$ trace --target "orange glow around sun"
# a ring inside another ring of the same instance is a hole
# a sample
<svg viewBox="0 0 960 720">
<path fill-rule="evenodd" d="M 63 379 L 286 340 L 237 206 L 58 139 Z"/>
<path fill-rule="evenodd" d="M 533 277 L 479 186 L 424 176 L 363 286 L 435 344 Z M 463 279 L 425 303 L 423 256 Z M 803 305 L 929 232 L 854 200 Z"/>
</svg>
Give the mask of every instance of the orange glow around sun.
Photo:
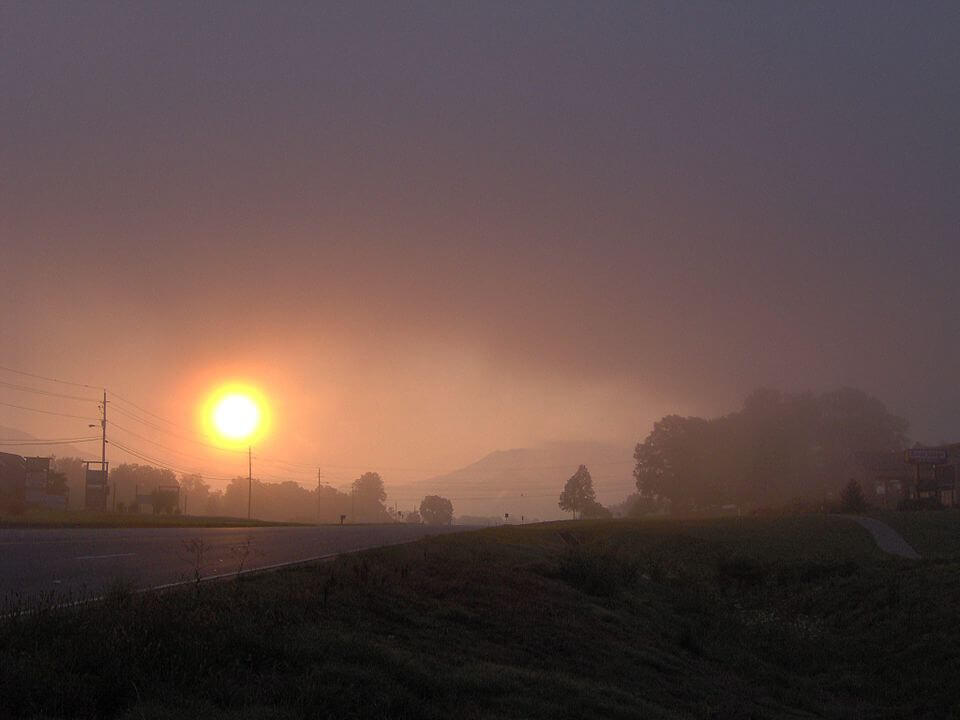
<svg viewBox="0 0 960 720">
<path fill-rule="evenodd" d="M 263 394 L 257 389 L 244 383 L 229 383 L 215 390 L 205 401 L 201 415 L 205 434 L 217 440 L 218 444 L 236 447 L 254 444 L 265 435 L 269 427 L 269 410 Z"/>
</svg>

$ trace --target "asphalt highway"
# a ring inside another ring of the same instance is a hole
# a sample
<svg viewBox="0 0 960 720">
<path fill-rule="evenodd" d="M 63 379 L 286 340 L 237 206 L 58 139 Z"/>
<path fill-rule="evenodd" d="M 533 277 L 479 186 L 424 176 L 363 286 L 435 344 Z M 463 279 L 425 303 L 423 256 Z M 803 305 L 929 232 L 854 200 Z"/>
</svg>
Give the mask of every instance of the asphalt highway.
<svg viewBox="0 0 960 720">
<path fill-rule="evenodd" d="M 409 542 L 431 535 L 466 530 L 464 526 L 431 526 L 396 524 L 301 527 L 93 529 L 0 529 L 0 599 L 18 595 L 24 599 L 55 596 L 67 601 L 97 596 L 118 583 L 142 589 L 194 579 L 196 569 L 204 579 L 235 575 L 241 568 L 245 571 L 268 568 L 275 565 L 306 560 L 332 554 Z"/>
</svg>

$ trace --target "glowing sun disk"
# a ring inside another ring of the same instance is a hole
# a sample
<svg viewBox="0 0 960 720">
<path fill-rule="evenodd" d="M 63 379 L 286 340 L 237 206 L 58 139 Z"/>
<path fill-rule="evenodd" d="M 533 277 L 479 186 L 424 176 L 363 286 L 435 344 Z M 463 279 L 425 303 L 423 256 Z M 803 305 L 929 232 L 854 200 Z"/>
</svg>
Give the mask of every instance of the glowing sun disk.
<svg viewBox="0 0 960 720">
<path fill-rule="evenodd" d="M 228 438 L 238 440 L 248 437 L 256 431 L 260 423 L 260 410 L 255 400 L 250 396 L 238 393 L 232 393 L 226 395 L 218 402 L 213 411 L 213 422 L 219 433 Z"/>
</svg>

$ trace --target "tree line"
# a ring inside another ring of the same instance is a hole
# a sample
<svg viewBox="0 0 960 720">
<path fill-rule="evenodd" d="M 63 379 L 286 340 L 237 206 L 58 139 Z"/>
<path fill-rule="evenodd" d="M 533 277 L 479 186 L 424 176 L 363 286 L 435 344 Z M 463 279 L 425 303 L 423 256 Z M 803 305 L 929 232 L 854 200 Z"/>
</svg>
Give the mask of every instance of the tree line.
<svg viewBox="0 0 960 720">
<path fill-rule="evenodd" d="M 264 520 L 339 523 L 342 517 L 348 522 L 424 522 L 428 524 L 450 524 L 454 518 L 451 500 L 437 496 L 425 496 L 418 509 L 405 515 L 393 512 L 385 503 L 387 497 L 384 482 L 377 472 L 366 472 L 353 481 L 348 492 L 325 485 L 309 489 L 293 481 L 270 482 L 254 478 L 249 489 L 252 499 L 252 516 Z M 178 475 L 171 470 L 145 464 L 122 463 L 110 470 L 108 484 L 115 495 L 107 504 L 119 511 L 136 511 L 138 496 L 151 498 L 153 512 L 181 512 L 192 515 L 246 517 L 248 504 L 248 478 L 239 476 L 232 478 L 224 488 L 214 488 L 199 474 L 183 473 Z M 71 507 L 75 509 L 83 508 L 85 464 L 79 458 L 63 457 L 54 459 L 54 471 L 70 489 Z M 179 486 L 179 505 L 167 507 L 166 498 L 157 494 L 157 488 Z"/>
<path fill-rule="evenodd" d="M 619 514 L 642 515 L 658 512 L 684 513 L 733 506 L 740 508 L 775 507 L 795 502 L 832 503 L 838 496 L 846 507 L 856 505 L 849 477 L 856 472 L 855 457 L 858 452 L 894 452 L 907 447 L 908 421 L 888 411 L 881 401 L 857 389 L 847 388 L 825 393 L 785 393 L 770 389 L 756 390 L 746 398 L 740 410 L 712 419 L 667 414 L 655 423 L 651 432 L 634 449 L 636 493 L 614 508 Z M 568 479 L 559 498 L 559 507 L 577 518 L 608 517 L 612 513 L 597 502 L 589 470 L 583 465 Z"/>
<path fill-rule="evenodd" d="M 786 393 L 764 388 L 749 394 L 740 410 L 712 419 L 674 415 L 663 416 L 634 450 L 636 493 L 621 506 L 626 515 L 666 512 L 680 513 L 734 505 L 741 508 L 782 505 L 799 500 L 820 502 L 835 497 L 853 473 L 854 454 L 860 451 L 897 451 L 907 446 L 908 421 L 888 411 L 883 402 L 857 389 L 846 388 L 826 393 Z M 384 482 L 378 473 L 368 471 L 354 481 L 348 493 L 325 485 L 311 490 L 291 481 L 271 482 L 253 479 L 253 515 L 260 519 L 336 523 L 344 516 L 351 522 L 424 522 L 440 524 L 452 522 L 453 508 L 449 498 L 426 496 L 418 509 L 401 518 L 386 507 Z M 116 488 L 116 503 L 131 506 L 139 489 L 179 484 L 184 509 L 188 514 L 246 516 L 247 509 L 248 478 L 235 476 L 223 489 L 213 489 L 201 476 L 188 474 L 177 477 L 172 471 L 147 465 L 121 464 L 110 471 L 110 484 Z M 576 518 L 609 517 L 612 513 L 598 502 L 588 467 L 581 465 L 566 483 L 557 503 Z M 67 478 L 73 508 L 79 507 L 83 497 L 83 462 L 74 458 L 57 458 L 53 469 Z"/>
<path fill-rule="evenodd" d="M 665 507 L 674 512 L 692 511 L 729 504 L 750 507 L 781 505 L 798 500 L 822 501 L 837 494 L 854 472 L 854 455 L 859 451 L 897 451 L 907 446 L 908 421 L 889 412 L 881 401 L 857 389 L 846 388 L 826 393 L 785 393 L 764 388 L 749 395 L 740 410 L 714 419 L 668 415 L 657 421 L 648 436 L 636 446 L 634 475 L 639 496 L 633 512 L 648 512 Z"/>
</svg>

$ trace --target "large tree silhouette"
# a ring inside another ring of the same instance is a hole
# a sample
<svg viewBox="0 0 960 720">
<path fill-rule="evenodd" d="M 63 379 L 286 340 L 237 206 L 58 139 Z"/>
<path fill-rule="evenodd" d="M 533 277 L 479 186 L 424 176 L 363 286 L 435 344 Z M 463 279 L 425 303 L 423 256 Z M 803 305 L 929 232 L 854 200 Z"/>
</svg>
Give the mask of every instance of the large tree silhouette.
<svg viewBox="0 0 960 720">
<path fill-rule="evenodd" d="M 353 482 L 352 487 L 354 510 L 357 519 L 369 522 L 376 522 L 388 519 L 388 515 L 383 504 L 386 498 L 383 480 L 377 472 L 366 472 Z"/>
</svg>

